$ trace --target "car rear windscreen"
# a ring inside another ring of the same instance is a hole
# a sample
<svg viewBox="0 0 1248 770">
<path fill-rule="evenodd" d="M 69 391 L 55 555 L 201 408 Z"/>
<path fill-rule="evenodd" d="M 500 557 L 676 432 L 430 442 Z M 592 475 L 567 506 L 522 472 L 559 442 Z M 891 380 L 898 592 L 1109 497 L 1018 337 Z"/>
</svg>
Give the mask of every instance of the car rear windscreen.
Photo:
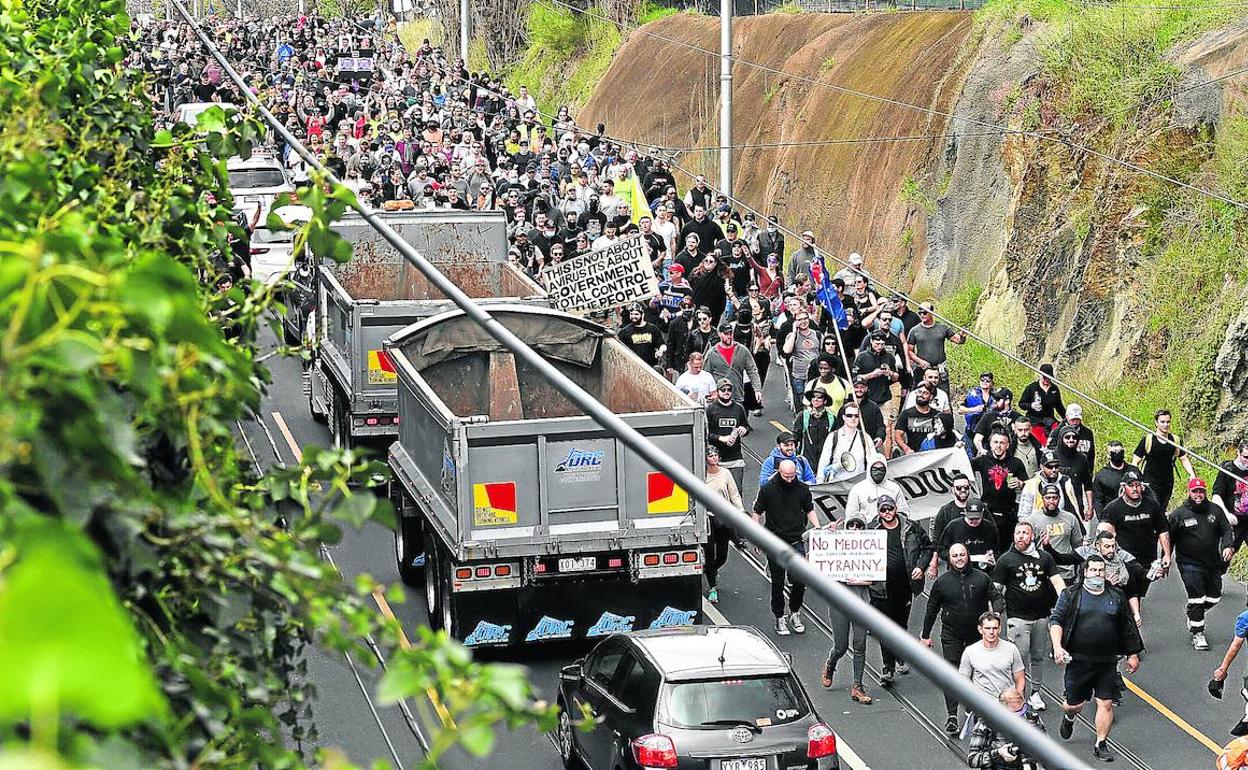
<svg viewBox="0 0 1248 770">
<path fill-rule="evenodd" d="M 762 727 L 791 722 L 808 714 L 805 700 L 799 693 L 798 686 L 791 675 L 780 675 L 748 678 L 704 680 L 672 683 L 668 685 L 667 702 L 667 720 L 676 727 L 718 729 L 742 722 Z"/>
<path fill-rule="evenodd" d="M 241 169 L 228 171 L 230 189 L 236 189 L 265 188 L 282 186 L 286 184 L 286 180 L 280 169 L 270 169 L 261 168 L 257 169 Z"/>
<path fill-rule="evenodd" d="M 293 242 L 295 234 L 295 230 L 272 230 L 265 228 L 257 228 L 252 235 L 252 243 L 289 243 Z"/>
</svg>

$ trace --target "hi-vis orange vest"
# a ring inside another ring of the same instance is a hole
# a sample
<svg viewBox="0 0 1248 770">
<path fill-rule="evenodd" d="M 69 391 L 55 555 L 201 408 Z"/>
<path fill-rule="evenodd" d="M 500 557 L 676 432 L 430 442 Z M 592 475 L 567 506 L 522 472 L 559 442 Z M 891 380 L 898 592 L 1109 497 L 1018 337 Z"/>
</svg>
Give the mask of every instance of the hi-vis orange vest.
<svg viewBox="0 0 1248 770">
<path fill-rule="evenodd" d="M 1215 762 L 1216 770 L 1240 770 L 1248 767 L 1248 737 L 1240 737 L 1226 745 Z"/>
</svg>

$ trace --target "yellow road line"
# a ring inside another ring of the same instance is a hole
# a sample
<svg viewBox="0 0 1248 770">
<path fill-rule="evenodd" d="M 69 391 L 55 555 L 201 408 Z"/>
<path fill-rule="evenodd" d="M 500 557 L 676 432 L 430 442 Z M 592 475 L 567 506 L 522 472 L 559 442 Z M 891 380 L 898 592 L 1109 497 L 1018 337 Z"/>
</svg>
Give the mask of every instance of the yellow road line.
<svg viewBox="0 0 1248 770">
<path fill-rule="evenodd" d="M 791 427 L 782 424 L 778 421 L 772 420 L 769 422 L 779 431 L 789 431 Z"/>
<path fill-rule="evenodd" d="M 398 624 L 400 646 L 405 649 L 411 648 L 411 644 L 383 594 L 379 590 L 375 590 L 372 595 L 381 613 L 388 619 Z M 302 461 L 302 451 L 293 436 L 280 412 L 274 410 L 271 415 L 297 461 Z M 455 729 L 455 724 L 452 717 L 433 688 L 426 688 L 426 694 L 443 724 L 448 729 Z"/>
<path fill-rule="evenodd" d="M 405 649 L 409 649 L 411 644 L 396 616 L 382 592 L 378 589 L 371 593 L 383 616 L 396 623 L 398 629 L 400 646 Z M 444 727 L 453 730 L 457 728 L 451 715 L 442 702 L 437 692 L 430 686 L 425 690 L 428 697 Z"/>
<path fill-rule="evenodd" d="M 1221 754 L 1222 747 L 1200 731 L 1194 727 L 1137 685 L 1124 676 L 1124 681 L 1128 689 L 1143 700 L 1185 732 L 1216 754 Z"/>
<path fill-rule="evenodd" d="M 279 429 L 292 452 L 296 462 L 301 462 L 302 458 L 302 452 L 293 436 L 280 412 L 275 411 L 270 414 Z"/>
</svg>

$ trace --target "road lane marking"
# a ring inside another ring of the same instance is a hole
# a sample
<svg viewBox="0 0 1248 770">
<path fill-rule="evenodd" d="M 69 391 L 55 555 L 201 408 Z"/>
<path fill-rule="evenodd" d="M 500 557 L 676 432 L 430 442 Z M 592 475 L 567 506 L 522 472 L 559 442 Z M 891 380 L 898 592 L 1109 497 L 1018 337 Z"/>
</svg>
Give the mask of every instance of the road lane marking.
<svg viewBox="0 0 1248 770">
<path fill-rule="evenodd" d="M 790 426 L 783 425 L 783 424 L 776 420 L 771 420 L 770 423 L 779 431 L 783 432 L 787 432 L 790 430 Z"/>
<path fill-rule="evenodd" d="M 292 452 L 296 462 L 302 462 L 302 451 L 293 436 L 280 412 L 274 410 L 271 415 L 279 430 L 282 434 Z"/>
<path fill-rule="evenodd" d="M 1187 733 L 1215 754 L 1221 754 L 1222 747 L 1193 726 L 1125 676 L 1123 680 L 1129 690 L 1138 696 L 1182 730 Z"/>
<path fill-rule="evenodd" d="M 411 649 L 411 644 L 395 614 L 380 590 L 374 590 L 372 595 L 382 615 L 388 619 L 396 623 L 399 633 L 400 646 L 405 649 Z M 303 453 L 279 411 L 272 411 L 271 415 L 279 430 L 282 434 L 297 462 L 301 462 Z M 444 726 L 449 729 L 455 729 L 454 720 L 434 689 L 430 687 L 426 689 L 426 694 Z"/>
<path fill-rule="evenodd" d="M 402 624 L 397 618 L 380 589 L 375 589 L 372 593 L 373 598 L 382 614 L 389 620 L 395 622 L 399 635 L 400 646 L 404 649 L 410 649 L 412 645 L 402 628 Z M 452 716 L 446 708 L 435 689 L 426 687 L 426 693 L 445 728 L 455 730 L 456 726 Z"/>
<path fill-rule="evenodd" d="M 838 734 L 837 739 L 837 754 L 844 759 L 846 765 L 852 770 L 870 770 L 870 768 Z M 703 613 L 716 625 L 732 625 L 723 613 L 714 605 L 710 603 L 707 599 L 703 598 L 702 605 Z"/>
</svg>

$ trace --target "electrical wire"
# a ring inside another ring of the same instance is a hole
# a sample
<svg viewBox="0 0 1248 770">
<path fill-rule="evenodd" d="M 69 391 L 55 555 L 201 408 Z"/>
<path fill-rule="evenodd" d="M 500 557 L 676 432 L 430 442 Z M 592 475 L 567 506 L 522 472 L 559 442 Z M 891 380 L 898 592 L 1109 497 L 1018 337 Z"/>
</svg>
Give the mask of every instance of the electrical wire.
<svg viewBox="0 0 1248 770">
<path fill-rule="evenodd" d="M 861 98 L 956 121 L 960 121 L 1006 133 L 1012 133 L 1064 145 L 1070 149 L 1082 151 L 1106 161 L 1224 203 L 1248 211 L 1248 204 L 1196 186 L 1159 172 L 1154 171 L 1063 137 L 1033 130 L 1015 130 L 975 118 L 959 116 L 952 113 L 850 88 L 734 56 L 730 59 L 737 64 Z M 537 0 L 557 8 L 563 8 L 616 26 L 626 32 L 634 32 L 703 54 L 717 60 L 722 58 L 721 54 L 694 44 L 672 38 L 577 7 L 563 0 Z"/>
<path fill-rule="evenodd" d="M 812 146 L 847 145 L 874 143 L 880 143 L 973 137 L 1000 136 L 1002 131 L 958 133 L 929 134 L 894 136 L 871 136 L 837 139 L 763 143 L 678 147 L 655 145 L 664 153 L 685 153 L 729 149 L 735 150 L 779 148 L 790 148 Z"/>
</svg>

